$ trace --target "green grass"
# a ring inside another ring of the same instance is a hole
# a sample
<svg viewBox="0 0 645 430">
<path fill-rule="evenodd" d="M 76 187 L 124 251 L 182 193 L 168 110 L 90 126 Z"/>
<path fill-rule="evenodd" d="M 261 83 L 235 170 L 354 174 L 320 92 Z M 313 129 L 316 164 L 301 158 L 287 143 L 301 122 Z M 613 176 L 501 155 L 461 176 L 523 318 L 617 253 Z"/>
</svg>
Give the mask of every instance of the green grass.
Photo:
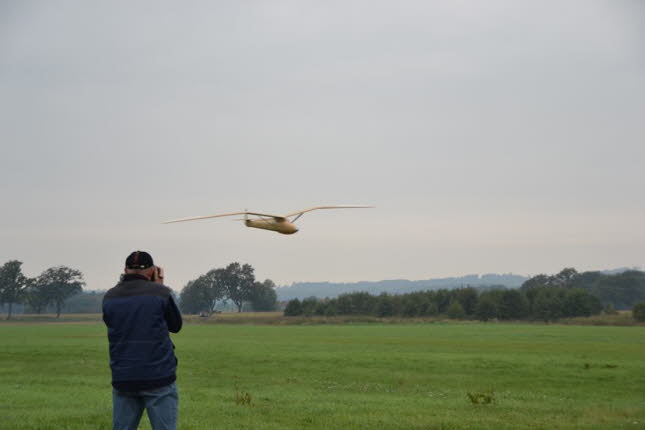
<svg viewBox="0 0 645 430">
<path fill-rule="evenodd" d="M 516 324 L 371 324 L 282 325 L 188 324 L 174 339 L 179 360 L 180 429 L 572 429 L 645 428 L 645 333 L 642 327 L 608 327 Z M 0 429 L 111 429 L 111 394 L 106 331 L 100 322 L 53 323 L 0 324 Z M 492 392 L 495 400 L 489 404 L 472 404 L 467 394 Z M 146 417 L 141 428 L 150 429 Z"/>
</svg>

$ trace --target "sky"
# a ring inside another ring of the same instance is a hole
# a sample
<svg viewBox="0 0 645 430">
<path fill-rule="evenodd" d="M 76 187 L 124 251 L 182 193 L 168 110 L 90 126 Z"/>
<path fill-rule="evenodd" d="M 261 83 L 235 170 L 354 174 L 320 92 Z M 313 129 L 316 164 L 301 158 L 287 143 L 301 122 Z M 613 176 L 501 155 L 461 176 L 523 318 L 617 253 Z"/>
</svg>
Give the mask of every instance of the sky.
<svg viewBox="0 0 645 430">
<path fill-rule="evenodd" d="M 304 281 L 346 282 L 388 279 L 423 279 L 479 273 L 553 274 L 564 267 L 591 270 L 645 265 L 645 168 L 645 2 L 638 0 L 586 0 L 304 1 L 24 1 L 0 0 L 0 264 L 17 258 L 31 277 L 52 266 L 66 265 L 83 271 L 89 289 L 112 288 L 131 250 L 147 250 L 165 270 L 167 283 L 177 291 L 200 274 L 236 261 L 253 265 L 258 279 L 270 278 L 280 285 Z M 376 208 L 307 213 L 298 222 L 301 231 L 291 237 L 249 228 L 224 218 L 166 225 L 163 220 L 247 209 L 280 214 L 320 204 L 370 204 Z"/>
</svg>

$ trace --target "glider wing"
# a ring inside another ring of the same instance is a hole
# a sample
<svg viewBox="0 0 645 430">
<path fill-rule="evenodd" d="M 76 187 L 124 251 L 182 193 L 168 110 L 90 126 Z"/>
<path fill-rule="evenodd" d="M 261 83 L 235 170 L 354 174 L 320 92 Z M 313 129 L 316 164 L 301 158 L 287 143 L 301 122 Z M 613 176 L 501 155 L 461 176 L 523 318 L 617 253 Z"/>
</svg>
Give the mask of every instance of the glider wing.
<svg viewBox="0 0 645 430">
<path fill-rule="evenodd" d="M 239 215 L 250 215 L 270 217 L 278 219 L 282 219 L 285 217 L 274 215 L 257 213 L 253 212 L 249 212 L 245 211 L 246 212 L 236 212 L 230 213 L 201 216 L 171 220 L 163 222 L 163 224 L 167 224 L 172 223 L 189 221 L 213 218 L 230 216 Z"/>
<path fill-rule="evenodd" d="M 287 214 L 283 217 L 288 217 L 297 215 L 301 215 L 307 212 L 322 209 L 336 209 L 359 208 L 371 208 L 374 206 L 356 205 L 335 205 L 331 206 L 317 206 Z"/>
</svg>

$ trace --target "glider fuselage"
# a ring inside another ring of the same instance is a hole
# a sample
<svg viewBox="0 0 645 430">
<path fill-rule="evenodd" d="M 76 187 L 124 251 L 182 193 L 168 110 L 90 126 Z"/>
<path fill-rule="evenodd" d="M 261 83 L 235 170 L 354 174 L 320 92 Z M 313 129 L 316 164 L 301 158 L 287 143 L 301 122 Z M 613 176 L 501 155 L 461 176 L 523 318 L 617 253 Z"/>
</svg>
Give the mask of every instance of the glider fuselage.
<svg viewBox="0 0 645 430">
<path fill-rule="evenodd" d="M 288 235 L 296 233 L 298 229 L 294 224 L 290 222 L 285 219 L 273 218 L 263 218 L 259 219 L 246 219 L 244 224 L 248 227 L 268 230 L 275 231 L 279 233 Z"/>
</svg>

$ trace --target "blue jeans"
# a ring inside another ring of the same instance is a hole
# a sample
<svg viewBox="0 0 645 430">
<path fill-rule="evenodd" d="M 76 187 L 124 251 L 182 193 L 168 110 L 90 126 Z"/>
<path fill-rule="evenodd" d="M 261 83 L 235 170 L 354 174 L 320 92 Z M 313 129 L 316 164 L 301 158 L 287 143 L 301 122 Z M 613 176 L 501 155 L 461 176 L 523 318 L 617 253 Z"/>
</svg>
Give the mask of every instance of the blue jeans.
<svg viewBox="0 0 645 430">
<path fill-rule="evenodd" d="M 113 430 L 137 430 L 144 408 L 146 410 L 153 429 L 154 430 L 176 430 L 178 409 L 178 395 L 176 384 L 171 384 L 157 389 L 134 392 L 123 392 L 113 389 Z"/>
</svg>

